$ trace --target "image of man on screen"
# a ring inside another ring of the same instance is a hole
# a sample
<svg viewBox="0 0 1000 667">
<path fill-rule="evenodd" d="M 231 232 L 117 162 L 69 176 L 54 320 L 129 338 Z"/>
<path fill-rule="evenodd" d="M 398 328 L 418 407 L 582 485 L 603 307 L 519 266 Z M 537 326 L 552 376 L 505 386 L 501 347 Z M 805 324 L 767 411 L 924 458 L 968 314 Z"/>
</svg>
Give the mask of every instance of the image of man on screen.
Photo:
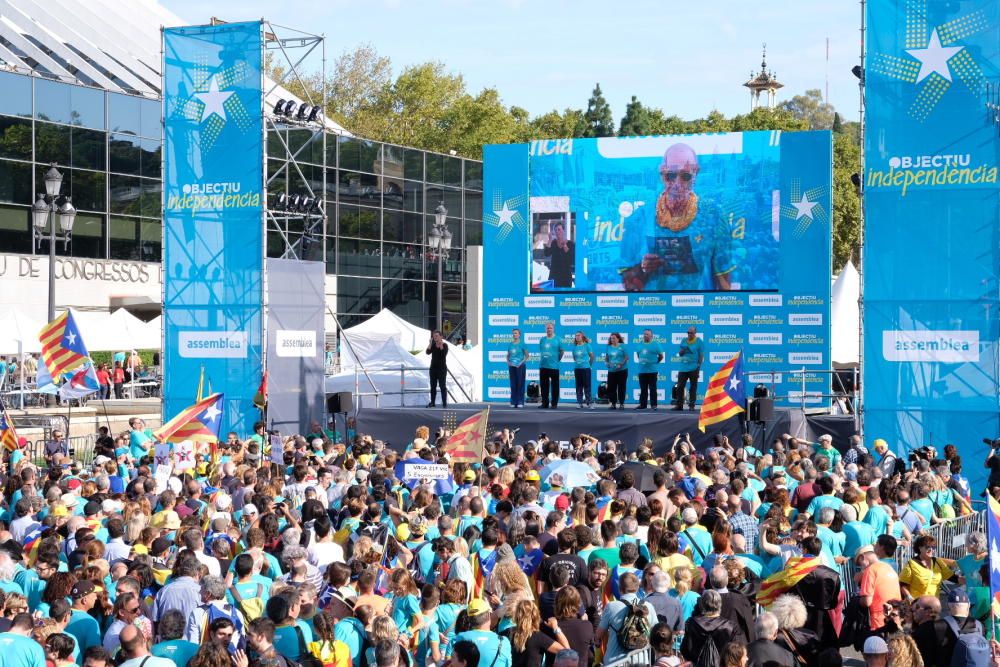
<svg viewBox="0 0 1000 667">
<path fill-rule="evenodd" d="M 569 288 L 574 286 L 574 279 L 575 246 L 573 241 L 567 239 L 566 227 L 563 222 L 555 222 L 550 227 L 550 236 L 545 246 L 544 251 L 545 256 L 550 258 L 550 266 L 549 279 L 553 282 L 553 286 L 557 288 Z"/>
<path fill-rule="evenodd" d="M 659 168 L 663 189 L 653 206 L 647 205 L 640 207 L 626 220 L 621 249 L 623 286 L 626 291 L 692 291 L 727 290 L 731 288 L 730 275 L 736 267 L 733 253 L 731 232 L 719 209 L 709 201 L 699 199 L 695 189 L 699 168 L 697 156 L 692 148 L 681 142 L 667 148 Z"/>
</svg>

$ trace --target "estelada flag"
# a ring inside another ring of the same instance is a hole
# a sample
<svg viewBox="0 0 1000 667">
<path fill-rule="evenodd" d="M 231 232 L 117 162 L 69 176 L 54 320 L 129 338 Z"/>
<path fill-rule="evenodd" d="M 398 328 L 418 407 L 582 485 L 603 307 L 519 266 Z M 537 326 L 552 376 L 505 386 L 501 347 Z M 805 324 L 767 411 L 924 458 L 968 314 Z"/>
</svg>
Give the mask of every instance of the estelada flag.
<svg viewBox="0 0 1000 667">
<path fill-rule="evenodd" d="M 779 597 L 791 589 L 810 573 L 822 564 L 819 556 L 815 557 L 793 557 L 789 559 L 783 570 L 775 573 L 764 580 L 756 596 L 757 602 L 760 606 L 767 608 Z"/>
<path fill-rule="evenodd" d="M 268 397 L 268 377 L 269 371 L 265 371 L 260 385 L 253 399 L 253 405 L 262 411 L 266 409 Z"/>
<path fill-rule="evenodd" d="M 44 326 L 39 335 L 41 350 L 42 360 L 55 384 L 61 384 L 63 375 L 86 363 L 89 359 L 89 355 L 79 330 L 70 311 L 66 311 Z"/>
<path fill-rule="evenodd" d="M 989 557 L 991 561 L 989 584 L 993 615 L 1000 615 L 1000 565 L 997 561 L 1000 557 L 997 552 L 1000 547 L 1000 503 L 991 494 L 988 498 L 987 527 L 987 534 Z"/>
<path fill-rule="evenodd" d="M 0 442 L 6 451 L 11 452 L 15 451 L 18 447 L 18 438 L 13 423 L 7 414 L 2 402 L 0 402 Z"/>
<path fill-rule="evenodd" d="M 487 431 L 489 407 L 475 414 L 462 422 L 454 431 L 445 444 L 445 451 L 453 461 L 477 461 L 483 458 L 484 447 Z"/>
<path fill-rule="evenodd" d="M 725 420 L 743 411 L 746 398 L 743 376 L 742 354 L 739 352 L 713 375 L 709 383 L 699 415 L 698 427 L 701 432 L 705 432 L 705 427 Z"/>
<path fill-rule="evenodd" d="M 189 407 L 183 410 L 153 433 L 155 439 L 162 442 L 181 442 L 187 440 L 194 442 L 200 442 L 211 443 L 218 440 L 221 422 L 223 399 L 223 394 L 217 393 L 211 395 Z"/>
</svg>

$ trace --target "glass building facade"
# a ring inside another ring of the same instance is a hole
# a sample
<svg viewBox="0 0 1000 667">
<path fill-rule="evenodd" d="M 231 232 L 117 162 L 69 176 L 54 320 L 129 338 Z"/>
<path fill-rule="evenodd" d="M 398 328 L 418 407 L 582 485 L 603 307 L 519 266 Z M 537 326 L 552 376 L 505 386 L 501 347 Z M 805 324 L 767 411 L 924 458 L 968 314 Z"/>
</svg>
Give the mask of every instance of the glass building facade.
<svg viewBox="0 0 1000 667">
<path fill-rule="evenodd" d="M 276 136 L 269 137 L 268 192 L 306 193 L 305 178 L 316 193 L 323 192 L 327 222 L 306 254 L 306 259 L 325 262 L 327 273 L 337 275 L 336 313 L 343 327 L 353 326 L 385 307 L 418 326 L 436 328 L 438 275 L 440 270 L 443 315 L 449 329 L 464 329 L 466 246 L 482 243 L 482 162 L 329 133 L 325 141 L 306 129 L 281 130 L 290 150 L 297 155 L 294 165 L 281 156 L 289 153 Z M 56 252 L 59 256 L 161 262 L 161 101 L 18 73 L 0 72 L 0 252 L 48 255 L 48 240 L 33 248 L 30 208 L 38 192 L 44 192 L 43 174 L 53 161 L 64 175 L 62 194 L 70 196 L 78 212 L 70 245 L 57 242 Z M 439 202 L 447 208 L 453 250 L 440 265 L 426 244 Z M 268 256 L 279 257 L 304 231 L 304 221 L 291 219 L 280 232 L 268 230 Z"/>
</svg>

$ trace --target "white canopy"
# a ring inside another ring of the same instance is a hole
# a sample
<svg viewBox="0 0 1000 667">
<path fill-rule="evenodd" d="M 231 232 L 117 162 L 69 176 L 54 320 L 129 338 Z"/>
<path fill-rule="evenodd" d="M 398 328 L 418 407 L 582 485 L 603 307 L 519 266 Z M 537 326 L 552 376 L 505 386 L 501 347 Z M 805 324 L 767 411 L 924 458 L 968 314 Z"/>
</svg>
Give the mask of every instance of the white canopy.
<svg viewBox="0 0 1000 667">
<path fill-rule="evenodd" d="M 118 309 L 113 313 L 94 311 L 73 311 L 73 316 L 88 351 L 121 351 L 147 349 L 160 349 L 161 341 L 158 318 L 149 323 L 145 323 L 124 309 Z M 43 319 L 28 316 L 15 308 L 0 316 L 0 354 L 40 353 L 39 333 L 46 323 Z"/>
<path fill-rule="evenodd" d="M 831 354 L 833 363 L 840 365 L 858 364 L 860 359 L 859 340 L 860 314 L 860 275 L 852 263 L 848 261 L 832 286 L 831 311 Z"/>
</svg>

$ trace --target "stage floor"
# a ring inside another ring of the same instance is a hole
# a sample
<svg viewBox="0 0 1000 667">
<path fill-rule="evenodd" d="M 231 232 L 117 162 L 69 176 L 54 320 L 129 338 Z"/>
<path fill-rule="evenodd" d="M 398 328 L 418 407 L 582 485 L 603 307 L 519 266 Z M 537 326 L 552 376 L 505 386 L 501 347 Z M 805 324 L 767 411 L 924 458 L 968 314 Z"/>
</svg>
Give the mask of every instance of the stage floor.
<svg viewBox="0 0 1000 667">
<path fill-rule="evenodd" d="M 438 408 L 406 407 L 364 408 L 356 416 L 357 431 L 388 442 L 391 448 L 401 452 L 414 436 L 415 429 L 421 425 L 429 426 L 432 434 L 441 426 L 451 429 L 479 410 L 490 407 L 489 426 L 491 432 L 504 428 L 519 429 L 516 441 L 522 443 L 536 438 L 543 433 L 553 440 L 566 440 L 583 432 L 601 440 L 620 440 L 630 452 L 646 437 L 652 438 L 657 453 L 668 450 L 677 434 L 689 433 L 698 450 L 708 447 L 715 433 L 724 433 L 734 442 L 744 433 L 744 423 L 736 418 L 708 427 L 705 434 L 698 431 L 698 411 L 674 411 L 672 406 L 661 406 L 656 410 L 639 410 L 629 407 L 623 410 L 610 410 L 607 405 L 595 405 L 593 410 L 581 410 L 573 403 L 562 405 L 556 410 L 540 409 L 537 404 L 514 409 L 507 405 L 474 403 Z M 822 433 L 831 432 L 837 445 L 846 445 L 846 440 L 854 431 L 854 417 L 834 415 L 807 416 L 797 409 L 777 408 L 774 421 L 764 424 L 748 423 L 749 432 L 753 433 L 758 447 L 785 432 L 800 438 L 814 440 Z"/>
</svg>

